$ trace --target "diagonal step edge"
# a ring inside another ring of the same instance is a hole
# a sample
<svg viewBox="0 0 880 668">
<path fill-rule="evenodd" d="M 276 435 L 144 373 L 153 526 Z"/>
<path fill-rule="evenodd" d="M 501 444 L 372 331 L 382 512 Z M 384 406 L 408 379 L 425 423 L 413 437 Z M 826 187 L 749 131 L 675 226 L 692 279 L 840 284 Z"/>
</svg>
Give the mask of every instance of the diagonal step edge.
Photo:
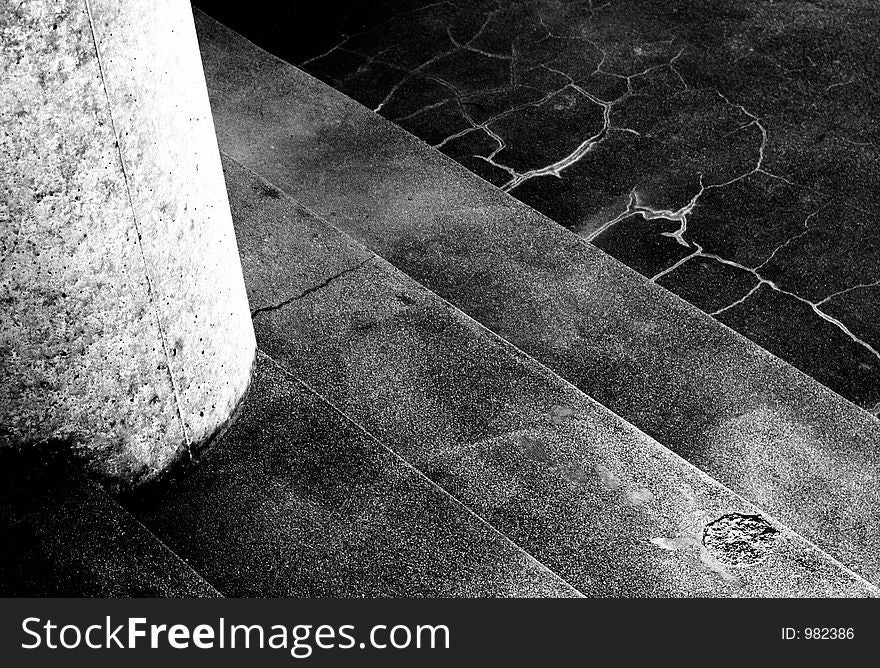
<svg viewBox="0 0 880 668">
<path fill-rule="evenodd" d="M 266 352 L 258 348 L 258 354 L 267 358 L 279 372 L 285 375 L 316 397 L 371 441 L 384 450 L 388 452 L 407 469 L 429 486 L 475 519 L 541 569 L 556 578 L 580 597 L 585 597 L 585 594 L 511 538 L 505 534 L 453 494 L 432 480 L 419 469 L 414 466 L 391 447 L 373 434 L 355 419 L 303 379 L 297 376 L 289 369 Z"/>
</svg>

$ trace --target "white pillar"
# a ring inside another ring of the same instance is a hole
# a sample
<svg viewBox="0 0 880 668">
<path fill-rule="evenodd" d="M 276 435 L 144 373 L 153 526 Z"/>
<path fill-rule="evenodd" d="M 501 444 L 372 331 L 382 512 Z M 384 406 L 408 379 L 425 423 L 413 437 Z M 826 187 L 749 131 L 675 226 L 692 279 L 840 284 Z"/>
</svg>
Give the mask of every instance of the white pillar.
<svg viewBox="0 0 880 668">
<path fill-rule="evenodd" d="M 151 479 L 207 440 L 227 422 L 248 387 L 255 351 L 255 343 L 190 7 L 185 0 L 126 1 L 106 0 L 0 0 L 0 229 L 0 446 L 46 447 L 51 442 L 68 445 L 100 475 L 125 487 Z"/>
</svg>

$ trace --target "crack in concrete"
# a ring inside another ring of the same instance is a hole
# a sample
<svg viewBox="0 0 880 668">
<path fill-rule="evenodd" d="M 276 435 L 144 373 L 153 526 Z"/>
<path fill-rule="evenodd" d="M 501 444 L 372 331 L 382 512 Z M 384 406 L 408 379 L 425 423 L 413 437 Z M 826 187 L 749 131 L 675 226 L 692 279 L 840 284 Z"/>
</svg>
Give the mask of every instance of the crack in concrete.
<svg viewBox="0 0 880 668">
<path fill-rule="evenodd" d="M 686 231 L 686 213 L 691 211 L 699 194 L 688 205 L 674 214 L 687 211 L 681 218 L 682 226 L 674 233 L 661 233 L 667 236 L 672 236 L 685 246 L 696 248 L 694 252 L 653 277 L 652 282 L 670 273 L 695 257 L 704 257 L 749 273 L 757 280 L 757 284 L 742 297 L 725 306 L 710 313 L 714 317 L 742 304 L 758 292 L 761 286 L 766 286 L 775 291 L 793 298 L 809 307 L 819 318 L 835 327 L 855 343 L 864 348 L 880 361 L 880 351 L 866 341 L 856 335 L 840 320 L 821 310 L 819 306 L 834 297 L 858 288 L 880 286 L 880 280 L 869 284 L 860 284 L 834 293 L 817 302 L 810 301 L 794 292 L 781 287 L 775 282 L 762 275 L 759 270 L 769 263 L 780 251 L 796 239 L 801 237 L 809 231 L 809 222 L 831 203 L 828 202 L 807 216 L 804 222 L 805 229 L 777 246 L 765 260 L 755 267 L 750 267 L 738 262 L 733 261 L 713 253 L 707 253 L 697 242 L 687 242 L 683 236 Z M 643 215 L 649 221 L 656 212 L 636 210 L 635 213 Z M 678 218 L 660 215 L 653 216 L 675 220 Z"/>
<path fill-rule="evenodd" d="M 436 62 L 450 55 L 454 54 L 457 50 L 453 49 L 436 55 L 410 71 L 396 84 L 392 88 L 381 102 L 372 110 L 378 114 L 384 106 L 391 100 L 400 88 L 414 77 Z M 393 67 L 399 67 L 391 63 L 387 63 L 383 61 L 375 61 Z"/>
<path fill-rule="evenodd" d="M 299 293 L 276 304 L 255 309 L 251 313 L 252 318 L 262 313 L 278 310 L 296 301 L 298 301 L 326 287 L 341 278 L 360 269 L 371 262 L 374 258 L 370 257 L 351 267 L 345 269 L 329 277 L 320 283 L 313 286 Z"/>
<path fill-rule="evenodd" d="M 603 124 L 601 129 L 586 139 L 572 152 L 556 162 L 541 168 L 533 169 L 521 174 L 514 172 L 515 177 L 501 188 L 509 192 L 535 177 L 550 176 L 561 178 L 561 172 L 575 164 L 607 137 L 612 128 L 639 134 L 634 130 L 627 128 L 615 128 L 612 123 L 611 114 L 614 107 L 634 94 L 632 82 L 635 78 L 646 75 L 662 67 L 670 67 L 684 84 L 684 80 L 674 67 L 674 62 L 684 53 L 683 48 L 667 63 L 651 67 L 632 75 L 623 75 L 603 70 L 604 63 L 607 59 L 607 53 L 590 40 L 585 40 L 600 52 L 601 58 L 592 74 L 603 74 L 624 79 L 627 84 L 627 91 L 614 100 L 606 101 L 592 95 L 574 81 L 573 77 L 560 70 L 541 64 L 547 69 L 566 78 L 569 86 L 576 90 L 593 103 L 602 108 Z"/>
<path fill-rule="evenodd" d="M 330 55 L 337 50 L 342 48 L 346 44 L 353 38 L 368 34 L 383 27 L 389 23 L 399 18 L 424 11 L 439 6 L 447 5 L 459 9 L 457 5 L 449 0 L 442 0 L 440 1 L 405 11 L 393 11 L 392 15 L 387 19 L 367 29 L 349 34 L 344 34 L 341 41 L 326 51 L 301 62 L 299 66 L 304 67 Z M 341 23 L 344 24 L 353 10 L 349 10 L 343 17 Z M 356 53 L 365 57 L 367 56 L 358 52 L 352 51 L 350 53 Z"/>
<path fill-rule="evenodd" d="M 755 166 L 751 170 L 721 183 L 704 185 L 702 173 L 699 178 L 700 188 L 688 203 L 675 211 L 655 209 L 640 203 L 638 191 L 633 190 L 626 208 L 621 214 L 601 225 L 588 239 L 592 240 L 622 220 L 633 215 L 640 215 L 646 220 L 664 219 L 680 223 L 675 232 L 661 232 L 661 236 L 673 237 L 683 247 L 696 249 L 691 254 L 655 275 L 651 280 L 655 281 L 677 269 L 695 257 L 706 257 L 751 273 L 759 282 L 742 297 L 728 305 L 710 313 L 714 317 L 742 304 L 758 292 L 762 285 L 793 298 L 809 307 L 819 318 L 835 327 L 852 341 L 880 360 L 880 352 L 872 345 L 852 332 L 842 321 L 821 310 L 819 306 L 833 297 L 859 287 L 874 287 L 880 283 L 861 284 L 835 293 L 817 302 L 811 301 L 792 291 L 781 288 L 778 284 L 762 275 L 759 270 L 773 260 L 779 252 L 810 231 L 809 222 L 830 204 L 830 200 L 806 217 L 803 230 L 778 245 L 765 260 L 755 267 L 750 267 L 705 251 L 699 244 L 686 240 L 688 216 L 696 206 L 700 197 L 708 190 L 724 188 L 757 173 L 795 185 L 789 181 L 764 169 L 765 151 L 768 140 L 768 133 L 760 118 L 741 105 L 733 103 L 720 91 L 714 90 L 726 103 L 739 109 L 752 120 L 734 131 L 753 126 L 757 127 L 762 135 Z"/>
<path fill-rule="evenodd" d="M 805 236 L 810 230 L 809 225 L 810 221 L 830 204 L 830 200 L 807 216 L 803 222 L 804 229 L 800 232 L 792 236 L 781 244 L 777 246 L 765 260 L 755 267 L 756 272 L 772 261 L 780 251 L 789 246 L 792 242 Z"/>
<path fill-rule="evenodd" d="M 680 223 L 679 229 L 673 232 L 661 232 L 661 235 L 673 238 L 682 246 L 695 249 L 691 253 L 655 275 L 651 279 L 652 283 L 671 273 L 696 257 L 704 257 L 747 272 L 753 275 L 758 283 L 742 297 L 725 306 L 710 313 L 714 317 L 743 304 L 758 292 L 762 285 L 793 298 L 809 307 L 819 318 L 835 327 L 852 341 L 880 360 L 880 351 L 855 333 L 840 320 L 821 310 L 820 306 L 835 297 L 856 289 L 880 286 L 880 280 L 871 283 L 859 284 L 834 293 L 817 302 L 811 301 L 792 291 L 782 288 L 775 282 L 762 275 L 759 270 L 772 261 L 781 250 L 810 231 L 809 222 L 830 204 L 830 200 L 808 215 L 804 221 L 804 229 L 775 247 L 768 257 L 755 267 L 750 267 L 709 252 L 695 242 L 686 240 L 684 236 L 687 231 L 687 217 L 693 210 L 702 194 L 710 188 L 720 188 L 741 179 L 744 175 L 724 183 L 705 186 L 700 176 L 700 190 L 686 205 L 675 211 L 653 209 L 639 203 L 638 193 L 633 189 L 626 209 L 620 214 L 602 225 L 587 238 L 591 241 L 622 220 L 635 215 L 640 215 L 646 220 L 662 219 Z M 762 153 L 757 165 L 750 175 L 761 168 Z"/>
<path fill-rule="evenodd" d="M 751 273 L 758 280 L 758 284 L 743 297 L 728 305 L 711 313 L 712 316 L 716 316 L 734 307 L 742 304 L 750 297 L 757 293 L 758 289 L 763 285 L 775 291 L 788 296 L 808 306 L 819 318 L 835 327 L 855 343 L 861 346 L 880 361 L 880 351 L 866 341 L 856 335 L 840 320 L 821 310 L 818 305 L 823 302 L 813 302 L 789 290 L 782 288 L 775 282 L 763 276 L 755 269 L 710 253 L 702 252 L 700 255 Z"/>
<path fill-rule="evenodd" d="M 862 283 L 854 285 L 830 294 L 818 302 L 817 301 L 817 306 L 824 304 L 832 299 L 858 289 L 866 289 L 876 287 L 880 287 L 880 280 L 869 283 Z"/>
<path fill-rule="evenodd" d="M 514 56 L 509 56 L 501 54 L 497 54 L 476 48 L 471 44 L 476 40 L 484 33 L 488 25 L 501 10 L 497 9 L 491 12 L 475 35 L 471 39 L 464 43 L 458 42 L 452 34 L 451 28 L 447 26 L 446 30 L 449 38 L 452 43 L 457 49 L 470 51 L 492 58 L 508 60 L 513 60 Z"/>
</svg>

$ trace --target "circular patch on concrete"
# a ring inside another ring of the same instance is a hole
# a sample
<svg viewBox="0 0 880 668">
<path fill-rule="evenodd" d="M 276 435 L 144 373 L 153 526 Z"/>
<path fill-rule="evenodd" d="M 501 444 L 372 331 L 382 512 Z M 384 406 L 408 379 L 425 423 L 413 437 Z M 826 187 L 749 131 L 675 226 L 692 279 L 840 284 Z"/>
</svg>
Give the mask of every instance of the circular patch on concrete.
<svg viewBox="0 0 880 668">
<path fill-rule="evenodd" d="M 731 513 L 722 516 L 707 525 L 704 530 L 703 544 L 717 560 L 724 564 L 734 566 L 748 566 L 759 562 L 767 556 L 780 536 L 779 531 L 773 527 L 759 515 L 747 515 L 739 513 Z"/>
</svg>

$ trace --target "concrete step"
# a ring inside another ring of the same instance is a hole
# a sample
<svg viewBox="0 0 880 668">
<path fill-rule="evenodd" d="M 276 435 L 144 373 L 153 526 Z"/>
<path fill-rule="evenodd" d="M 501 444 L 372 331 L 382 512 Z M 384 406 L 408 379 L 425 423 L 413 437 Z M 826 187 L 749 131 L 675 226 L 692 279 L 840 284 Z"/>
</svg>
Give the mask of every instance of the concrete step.
<svg viewBox="0 0 880 668">
<path fill-rule="evenodd" d="M 300 379 L 383 444 L 582 593 L 591 596 L 829 596 L 874 594 L 876 589 L 785 526 L 695 468 L 347 236 L 312 215 L 268 183 L 225 156 L 224 168 L 259 348 L 282 368 Z M 210 459 L 184 485 L 209 487 L 210 494 L 172 494 L 165 503 L 167 521 L 139 512 L 143 521 L 202 570 L 207 566 L 178 540 L 200 525 L 223 539 L 192 538 L 212 560 L 244 543 L 253 555 L 277 531 L 310 542 L 320 554 L 325 537 L 297 519 L 304 515 L 294 504 L 278 512 L 263 491 L 243 511 L 223 499 L 274 487 L 274 467 L 300 479 L 332 479 L 339 500 L 357 496 L 363 476 L 288 446 L 271 457 L 257 454 L 237 465 L 238 460 L 274 441 L 274 433 L 320 432 L 329 416 L 305 417 L 287 401 L 276 401 L 274 410 L 244 420 L 234 452 Z M 432 519 L 435 512 L 408 511 L 402 502 L 390 521 L 419 535 L 425 531 L 415 523 Z M 226 583 L 247 569 L 238 555 L 232 557 L 228 577 L 206 569 L 213 582 Z M 373 561 L 382 572 L 384 559 L 364 556 L 357 572 L 369 573 Z M 217 480 L 211 468 L 243 472 L 255 482 L 241 483 L 237 472 Z M 260 560 L 260 578 L 275 560 L 281 549 Z M 323 561 L 311 571 L 334 573 Z M 322 438 L 339 450 L 341 438 Z M 355 458 L 346 452 L 337 457 L 342 463 Z M 274 521 L 253 519 L 268 514 Z"/>
<path fill-rule="evenodd" d="M 262 353 L 258 355 L 253 383 L 235 425 L 213 445 L 199 465 L 156 488 L 151 494 L 126 502 L 133 513 L 227 595 L 238 597 L 420 597 L 577 596 L 576 591 L 351 422 Z"/>
<path fill-rule="evenodd" d="M 97 484 L 70 467 L 61 457 L 2 448 L 0 454 L 0 597 L 24 596 L 29 597 L 218 597 L 218 592 L 129 514 Z"/>
<path fill-rule="evenodd" d="M 880 421 L 536 212 L 508 196 L 379 116 L 197 12 L 196 21 L 221 150 L 256 172 L 318 214 L 632 424 L 731 489 L 766 510 L 870 580 L 880 581 L 880 453 Z M 305 261 L 291 258 L 287 267 L 302 266 Z M 339 364 L 332 354 L 324 363 Z"/>
</svg>

